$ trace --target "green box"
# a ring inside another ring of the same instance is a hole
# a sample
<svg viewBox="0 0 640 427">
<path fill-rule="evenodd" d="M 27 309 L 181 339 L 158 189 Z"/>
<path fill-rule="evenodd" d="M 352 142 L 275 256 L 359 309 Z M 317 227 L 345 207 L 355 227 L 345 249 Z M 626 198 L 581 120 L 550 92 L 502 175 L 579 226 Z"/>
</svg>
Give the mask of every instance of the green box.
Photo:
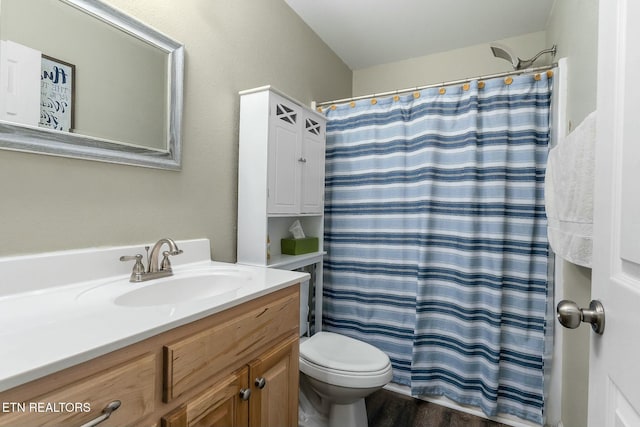
<svg viewBox="0 0 640 427">
<path fill-rule="evenodd" d="M 317 237 L 306 237 L 301 239 L 285 238 L 281 239 L 281 254 L 296 255 L 310 253 L 318 251 L 319 243 Z"/>
</svg>

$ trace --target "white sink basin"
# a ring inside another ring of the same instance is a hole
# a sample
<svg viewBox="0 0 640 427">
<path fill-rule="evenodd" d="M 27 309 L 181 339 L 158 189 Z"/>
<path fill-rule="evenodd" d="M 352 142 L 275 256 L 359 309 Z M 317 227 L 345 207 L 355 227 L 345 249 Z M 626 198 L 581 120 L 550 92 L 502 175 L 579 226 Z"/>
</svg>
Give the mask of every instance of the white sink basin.
<svg viewBox="0 0 640 427">
<path fill-rule="evenodd" d="M 125 279 L 105 283 L 81 293 L 77 298 L 78 301 L 85 301 L 110 300 L 117 306 L 142 307 L 168 305 L 175 306 L 185 303 L 214 297 L 225 298 L 235 296 L 239 289 L 246 286 L 253 277 L 249 274 L 240 270 L 230 269 L 180 272 L 168 277 L 137 283 L 132 283 Z"/>
<path fill-rule="evenodd" d="M 240 281 L 246 281 L 241 277 L 225 274 L 213 274 L 209 273 L 198 276 L 166 278 L 163 282 L 154 284 L 133 290 L 116 297 L 113 302 L 117 305 L 128 306 L 147 306 L 169 304 L 174 304 L 226 294 L 235 294 L 237 289 L 241 287 Z"/>
</svg>

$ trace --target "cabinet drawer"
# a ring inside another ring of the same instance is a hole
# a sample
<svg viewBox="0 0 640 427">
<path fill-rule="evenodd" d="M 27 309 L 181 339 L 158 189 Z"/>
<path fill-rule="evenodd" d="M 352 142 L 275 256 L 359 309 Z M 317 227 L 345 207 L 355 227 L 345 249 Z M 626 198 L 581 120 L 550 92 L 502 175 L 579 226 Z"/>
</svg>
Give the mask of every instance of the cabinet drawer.
<svg viewBox="0 0 640 427">
<path fill-rule="evenodd" d="M 81 425 L 100 416 L 106 405 L 115 400 L 121 400 L 121 405 L 101 426 L 119 426 L 134 425 L 136 421 L 154 411 L 156 358 L 155 354 L 145 355 L 68 385 L 25 402 L 12 402 L 12 408 L 8 411 L 0 412 L 0 426 L 70 426 Z M 2 395 L 0 400 L 6 405 L 11 400 L 11 395 Z M 37 396 L 37 389 L 32 395 Z"/>
<path fill-rule="evenodd" d="M 168 345 L 164 346 L 164 401 L 168 402 L 230 366 L 238 366 L 249 361 L 253 355 L 261 352 L 276 340 L 299 333 L 299 291 L 297 286 L 278 293 L 276 298 L 261 298 L 228 311 L 217 325 Z"/>
</svg>

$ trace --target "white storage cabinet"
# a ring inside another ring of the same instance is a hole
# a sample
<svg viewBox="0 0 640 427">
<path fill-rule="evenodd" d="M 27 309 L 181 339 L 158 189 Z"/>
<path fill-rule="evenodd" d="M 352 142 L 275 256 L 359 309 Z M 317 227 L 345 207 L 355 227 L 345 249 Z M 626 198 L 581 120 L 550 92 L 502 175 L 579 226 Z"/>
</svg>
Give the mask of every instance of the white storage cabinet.
<svg viewBox="0 0 640 427">
<path fill-rule="evenodd" d="M 295 269 L 311 265 L 315 267 L 315 277 L 316 311 L 320 312 L 322 285 L 322 259 L 323 255 L 325 143 L 325 117 L 269 86 L 240 92 L 237 257 L 238 263 L 288 269 Z M 306 236 L 319 238 L 318 252 L 294 256 L 281 254 L 280 238 L 291 237 L 287 228 L 296 220 L 300 220 Z M 317 331 L 320 319 L 316 319 Z"/>
</svg>

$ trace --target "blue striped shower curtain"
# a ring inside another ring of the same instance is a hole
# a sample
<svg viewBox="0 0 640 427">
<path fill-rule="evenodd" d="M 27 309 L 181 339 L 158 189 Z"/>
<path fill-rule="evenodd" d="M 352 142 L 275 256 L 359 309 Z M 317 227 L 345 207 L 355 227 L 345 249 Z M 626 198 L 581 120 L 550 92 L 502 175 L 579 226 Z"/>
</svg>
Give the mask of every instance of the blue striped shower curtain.
<svg viewBox="0 0 640 427">
<path fill-rule="evenodd" d="M 443 395 L 459 403 L 478 406 L 490 417 L 502 412 L 542 424 L 543 416 L 543 362 L 547 300 L 547 245 L 543 185 L 549 137 L 551 79 L 545 74 L 472 82 L 463 86 L 429 89 L 409 95 L 340 105 L 328 109 L 326 185 L 324 328 L 373 343 L 388 354 L 394 366 L 394 382 L 410 386 L 413 395 Z"/>
</svg>

